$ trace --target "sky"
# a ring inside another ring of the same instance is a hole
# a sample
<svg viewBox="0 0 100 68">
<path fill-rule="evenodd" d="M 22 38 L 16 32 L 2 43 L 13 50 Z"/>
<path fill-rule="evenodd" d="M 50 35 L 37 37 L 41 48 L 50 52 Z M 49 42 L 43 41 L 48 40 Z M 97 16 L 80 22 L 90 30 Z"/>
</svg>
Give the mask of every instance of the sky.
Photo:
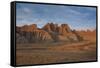
<svg viewBox="0 0 100 68">
<path fill-rule="evenodd" d="M 41 28 L 47 23 L 54 22 L 52 23 L 59 24 L 67 24 L 71 27 L 69 28 L 80 30 L 95 29 L 96 27 L 96 8 L 94 7 L 89 7 L 75 6 L 71 6 L 57 5 L 53 5 L 39 4 L 23 3 L 17 3 L 16 6 L 16 25 L 18 26 L 22 26 L 28 24 L 28 25 L 33 24 L 37 24 L 38 27 Z"/>
</svg>

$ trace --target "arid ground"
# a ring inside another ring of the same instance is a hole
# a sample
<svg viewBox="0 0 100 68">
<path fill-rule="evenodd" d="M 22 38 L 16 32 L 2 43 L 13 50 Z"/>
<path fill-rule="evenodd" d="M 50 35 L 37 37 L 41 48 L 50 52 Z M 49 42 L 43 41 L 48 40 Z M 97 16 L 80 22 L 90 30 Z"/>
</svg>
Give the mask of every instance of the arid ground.
<svg viewBox="0 0 100 68">
<path fill-rule="evenodd" d="M 41 43 L 25 44 L 17 44 L 16 57 L 17 55 L 16 60 L 17 65 L 37 64 L 42 64 L 55 63 L 70 62 L 85 61 L 95 61 L 96 59 L 96 42 L 86 41 L 83 41 L 79 42 L 74 42 L 72 43 L 68 42 L 70 43 L 66 42 L 52 43 Z"/>
</svg>

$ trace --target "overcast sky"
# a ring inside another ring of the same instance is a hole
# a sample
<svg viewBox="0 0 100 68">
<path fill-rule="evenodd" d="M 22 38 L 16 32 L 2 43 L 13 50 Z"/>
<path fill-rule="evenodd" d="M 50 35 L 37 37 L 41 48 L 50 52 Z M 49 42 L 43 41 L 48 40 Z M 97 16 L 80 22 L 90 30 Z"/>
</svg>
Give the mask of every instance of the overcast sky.
<svg viewBox="0 0 100 68">
<path fill-rule="evenodd" d="M 40 28 L 42 27 L 47 23 L 52 22 L 60 24 L 64 23 L 65 24 L 69 24 L 69 26 L 73 29 L 95 29 L 96 27 L 96 8 L 92 7 L 88 7 L 72 6 L 67 6 L 59 5 L 61 6 L 57 5 L 48 5 L 38 4 L 22 3 L 17 3 L 16 6 L 16 22 L 17 26 L 21 26 L 27 24 L 38 24 L 36 25 Z"/>
</svg>

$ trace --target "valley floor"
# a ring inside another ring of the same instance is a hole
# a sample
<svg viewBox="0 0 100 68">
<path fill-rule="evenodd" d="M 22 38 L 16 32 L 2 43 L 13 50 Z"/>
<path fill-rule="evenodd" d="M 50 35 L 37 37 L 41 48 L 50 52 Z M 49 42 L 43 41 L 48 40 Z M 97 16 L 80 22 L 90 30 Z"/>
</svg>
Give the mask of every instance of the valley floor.
<svg viewBox="0 0 100 68">
<path fill-rule="evenodd" d="M 17 65 L 22 65 L 37 64 L 43 64 L 56 63 L 71 62 L 86 61 L 95 61 L 96 59 L 96 42 L 90 41 L 83 41 L 81 42 L 76 42 L 70 43 L 72 42 L 68 43 L 67 42 L 51 43 L 40 43 L 24 44 L 17 44 L 16 47 L 16 61 Z"/>
</svg>

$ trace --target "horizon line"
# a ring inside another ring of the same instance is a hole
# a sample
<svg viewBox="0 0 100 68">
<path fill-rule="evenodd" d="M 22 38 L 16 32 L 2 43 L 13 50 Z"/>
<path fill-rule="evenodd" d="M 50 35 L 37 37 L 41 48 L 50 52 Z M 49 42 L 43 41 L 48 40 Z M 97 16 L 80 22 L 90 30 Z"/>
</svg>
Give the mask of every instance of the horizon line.
<svg viewBox="0 0 100 68">
<path fill-rule="evenodd" d="M 70 28 L 72 30 L 83 31 L 87 31 L 88 30 L 93 31 L 97 29 L 95 28 L 84 28 L 86 29 L 80 28 L 81 29 L 76 28 L 72 28 L 71 25 L 70 25 L 66 23 L 63 23 L 59 24 L 61 23 L 54 23 L 53 22 L 49 23 L 47 23 L 41 27 L 37 26 L 39 25 L 35 23 L 31 24 L 27 24 L 19 25 L 16 24 L 17 27 L 22 27 L 26 25 L 28 26 L 31 25 L 35 24 L 37 27 L 37 28 L 41 28 L 47 24 L 51 24 L 51 23 L 55 24 L 58 24 L 56 25 L 61 26 L 61 24 L 63 24 L 67 24 Z"/>
</svg>

